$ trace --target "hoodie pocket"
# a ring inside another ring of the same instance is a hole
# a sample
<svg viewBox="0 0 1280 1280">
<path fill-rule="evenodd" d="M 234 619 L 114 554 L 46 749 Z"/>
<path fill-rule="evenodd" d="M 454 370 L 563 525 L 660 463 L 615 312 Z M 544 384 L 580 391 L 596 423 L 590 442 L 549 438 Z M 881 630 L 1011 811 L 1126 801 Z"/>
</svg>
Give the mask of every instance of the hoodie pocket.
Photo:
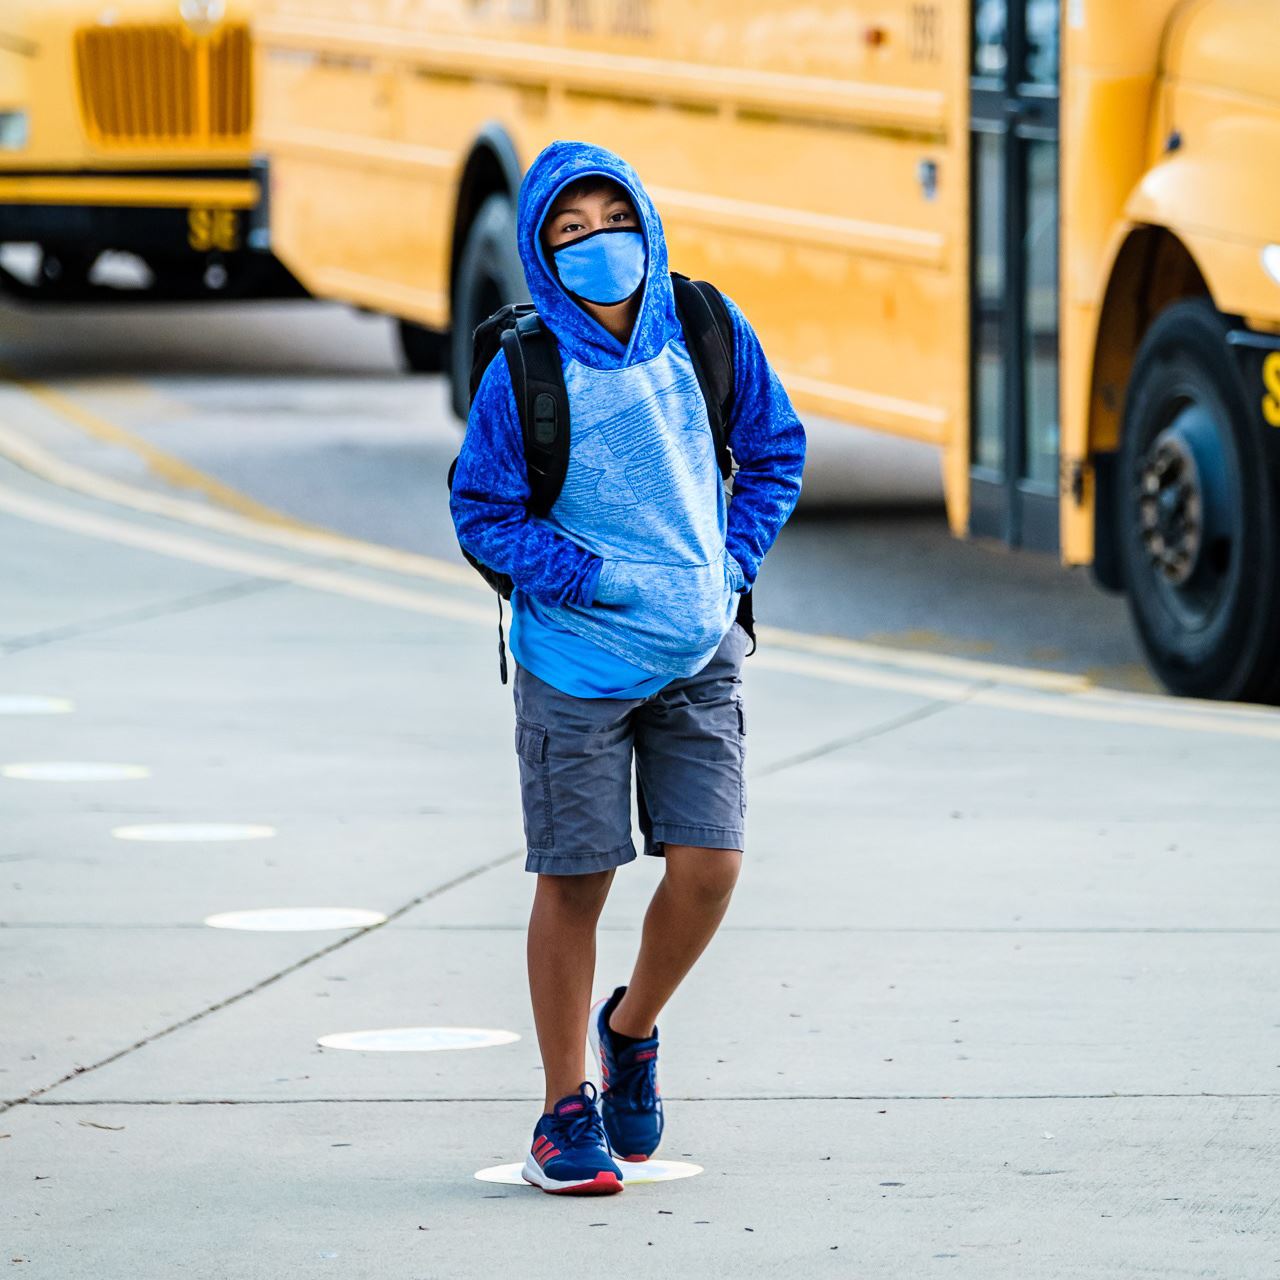
<svg viewBox="0 0 1280 1280">
<path fill-rule="evenodd" d="M 593 602 L 597 605 L 610 606 L 618 606 L 628 603 L 629 590 L 622 574 L 625 562 L 608 559 L 604 559 L 598 578 Z"/>
<path fill-rule="evenodd" d="M 724 556 L 713 562 L 692 565 L 606 559 L 598 581 L 595 600 L 604 615 L 616 610 L 619 625 L 658 650 L 681 654 L 696 653 L 716 646 L 725 634 L 727 601 L 732 593 L 731 574 L 741 572 L 730 568 Z"/>
</svg>

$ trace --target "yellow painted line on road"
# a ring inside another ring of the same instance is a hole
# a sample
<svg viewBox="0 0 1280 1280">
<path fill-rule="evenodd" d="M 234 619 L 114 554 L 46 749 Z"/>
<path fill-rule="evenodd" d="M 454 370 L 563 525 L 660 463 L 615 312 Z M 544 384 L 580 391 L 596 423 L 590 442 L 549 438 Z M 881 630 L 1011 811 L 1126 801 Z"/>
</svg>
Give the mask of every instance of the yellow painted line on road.
<svg viewBox="0 0 1280 1280">
<path fill-rule="evenodd" d="M 141 457 L 152 471 L 173 486 L 197 491 L 227 509 L 263 523 L 294 525 L 299 523 L 260 503 L 152 445 L 147 441 L 93 412 L 66 395 L 42 383 L 5 373 L 12 382 L 59 417 L 70 422 L 93 438 L 127 449 Z M 7 436 L 16 437 L 17 433 L 6 431 Z"/>
<path fill-rule="evenodd" d="M 981 690 L 968 699 L 973 703 L 1000 709 L 1052 715 L 1060 718 L 1201 733 L 1212 733 L 1280 741 L 1280 713 L 1270 713 L 1270 719 L 1253 720 L 1228 714 L 1206 714 L 1192 710 L 1183 711 L 1179 700 L 1149 695 L 1151 706 L 1108 704 L 1088 696 L 1045 697 L 994 690 Z M 1169 710 L 1157 709 L 1162 702 Z"/>
<path fill-rule="evenodd" d="M 0 454 L 35 474 L 63 487 L 134 509 L 304 553 L 337 556 L 369 567 L 446 582 L 487 594 L 490 590 L 470 568 L 416 553 L 399 550 L 308 525 L 265 507 L 266 517 L 241 510 L 223 511 L 105 477 L 57 457 L 11 428 L 0 425 Z M 1081 676 L 892 648 L 833 636 L 814 635 L 762 624 L 757 628 L 761 641 L 819 655 L 976 681 L 987 681 L 1053 692 L 1079 691 L 1090 687 L 1090 681 Z M 180 472 L 188 479 L 187 487 L 201 491 L 214 502 L 228 489 L 223 485 L 118 426 L 97 421 L 110 428 L 110 436 L 98 434 L 148 459 L 168 460 L 152 468 L 164 477 Z M 65 398 L 47 388 L 43 402 L 56 409 L 46 396 Z M 252 501 L 239 494 L 242 504 Z"/>
<path fill-rule="evenodd" d="M 193 411 L 190 403 L 165 393 L 142 377 L 125 377 L 114 375 L 99 377 L 78 377 L 64 384 L 64 390 L 80 403 L 84 397 L 92 397 L 99 406 L 98 416 L 102 416 L 101 404 L 105 401 L 111 411 L 119 409 L 151 418 L 160 417 L 167 421 L 190 417 Z"/>
<path fill-rule="evenodd" d="M 243 551 L 113 517 L 104 516 L 27 495 L 0 484 L 0 510 L 58 528 L 221 569 L 277 580 L 373 603 L 456 620 L 492 624 L 496 621 L 496 609 L 430 595 L 425 592 L 359 578 L 353 575 Z"/>
<path fill-rule="evenodd" d="M 167 495 L 107 477 L 64 460 L 37 445 L 13 429 L 0 425 L 0 455 L 53 484 L 131 509 L 176 520 L 194 526 L 308 554 L 342 558 L 374 568 L 441 581 L 488 593 L 489 588 L 468 568 L 413 553 L 351 539 L 274 512 L 272 522 Z M 209 494 L 208 486 L 192 485 Z"/>
<path fill-rule="evenodd" d="M 1254 720 L 1227 715 L 1182 711 L 1180 701 L 1151 696 L 1147 705 L 1098 702 L 1087 695 L 1017 693 L 989 687 L 989 681 L 981 685 L 958 685 L 949 681 L 893 676 L 837 662 L 761 650 L 750 659 L 757 665 L 834 683 L 891 689 L 938 701 L 951 701 L 1058 718 L 1256 738 L 1280 742 L 1280 712 Z"/>
<path fill-rule="evenodd" d="M 818 656 L 829 656 L 851 661 L 860 661 L 978 681 L 990 681 L 1054 692 L 1079 692 L 1091 688 L 1090 680 L 1083 676 L 935 654 L 928 654 L 837 637 L 809 634 L 761 624 L 756 628 L 762 644 L 782 645 Z"/>
<path fill-rule="evenodd" d="M 352 574 L 274 558 L 27 495 L 0 484 L 0 510 L 61 529 L 217 568 L 281 581 L 366 602 L 447 619 L 493 626 L 495 610 L 476 603 L 450 599 L 421 590 L 365 579 Z M 796 653 L 764 650 L 751 659 L 759 666 L 829 682 L 894 691 L 936 701 L 962 702 L 1036 715 L 1280 741 L 1280 716 L 1244 718 L 1179 710 L 1178 703 L 1152 698 L 1147 706 L 1110 704 L 1072 693 L 1020 693 L 991 688 L 991 684 L 927 678 Z"/>
<path fill-rule="evenodd" d="M 836 683 L 905 693 L 935 701 L 970 701 L 979 687 L 976 683 L 963 684 L 952 680 L 887 672 L 864 666 L 767 648 L 758 648 L 748 661 L 755 666 Z"/>
</svg>

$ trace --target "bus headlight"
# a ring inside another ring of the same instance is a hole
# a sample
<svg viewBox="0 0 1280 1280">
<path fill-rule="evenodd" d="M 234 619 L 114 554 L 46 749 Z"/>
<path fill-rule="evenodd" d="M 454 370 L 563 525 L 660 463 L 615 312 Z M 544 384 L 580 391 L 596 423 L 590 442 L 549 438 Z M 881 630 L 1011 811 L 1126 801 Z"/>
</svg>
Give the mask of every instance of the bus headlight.
<svg viewBox="0 0 1280 1280">
<path fill-rule="evenodd" d="M 1276 283 L 1280 285 L 1280 244 L 1272 243 L 1263 249 L 1261 257 L 1264 268 Z"/>
<path fill-rule="evenodd" d="M 25 148 L 28 142 L 29 131 L 28 122 L 28 112 L 21 110 L 0 111 L 0 150 L 19 150 Z"/>
</svg>

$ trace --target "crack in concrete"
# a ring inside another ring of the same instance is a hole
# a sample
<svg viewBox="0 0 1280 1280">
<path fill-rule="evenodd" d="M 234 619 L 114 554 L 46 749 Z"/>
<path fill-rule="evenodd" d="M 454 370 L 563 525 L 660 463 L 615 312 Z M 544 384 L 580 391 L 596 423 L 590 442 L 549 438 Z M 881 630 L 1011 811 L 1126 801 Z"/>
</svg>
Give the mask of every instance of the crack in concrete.
<svg viewBox="0 0 1280 1280">
<path fill-rule="evenodd" d="M 993 687 L 994 681 L 977 682 L 961 696 L 954 699 L 940 699 L 853 734 L 838 738 L 764 766 L 748 775 L 749 780 L 773 776 L 783 771 L 812 761 L 850 746 L 858 745 L 963 705 L 979 693 Z"/>
<path fill-rule="evenodd" d="M 1240 926 L 959 926 L 785 925 L 726 924 L 719 928 L 718 933 L 788 933 L 900 935 L 1094 936 L 1265 936 L 1280 935 L 1280 927 Z M 114 922 L 0 921 L 0 930 L 152 930 L 203 930 L 209 927 L 202 922 Z M 424 932 L 525 932 L 527 922 L 513 923 L 436 924 L 403 925 L 399 931 Z M 642 925 L 602 924 L 597 927 L 597 932 L 640 933 Z"/>
<path fill-rule="evenodd" d="M 0 655 L 6 656 L 69 639 L 73 639 L 132 624 L 203 608 L 289 585 L 278 580 L 262 578 L 251 578 L 192 595 L 150 605 L 142 606 L 79 623 L 70 624 L 0 641 Z"/>
<path fill-rule="evenodd" d="M 1280 1100 L 1280 1092 L 1173 1091 L 1151 1092 L 983 1094 L 813 1094 L 743 1095 L 664 1095 L 668 1101 L 688 1103 L 897 1102 L 953 1102 L 1177 1100 L 1200 1099 L 1239 1100 Z M 522 1105 L 544 1101 L 541 1094 L 522 1096 L 475 1095 L 453 1096 L 270 1098 L 127 1099 L 15 1099 L 10 1105 L 41 1107 L 142 1106 L 172 1107 L 208 1106 L 395 1105 L 450 1105 L 481 1103 Z"/>
<path fill-rule="evenodd" d="M 380 929 L 419 905 L 436 898 L 524 855 L 524 845 L 516 850 L 500 855 L 416 896 L 408 902 L 388 913 L 385 920 L 358 930 L 306 955 L 289 965 L 246 988 L 135 1042 L 87 1066 L 78 1067 L 59 1078 L 20 1097 L 0 1102 L 0 1114 L 16 1106 L 27 1104 L 62 1085 L 115 1062 L 158 1040 L 243 1000 L 261 991 L 320 959 Z"/>
</svg>

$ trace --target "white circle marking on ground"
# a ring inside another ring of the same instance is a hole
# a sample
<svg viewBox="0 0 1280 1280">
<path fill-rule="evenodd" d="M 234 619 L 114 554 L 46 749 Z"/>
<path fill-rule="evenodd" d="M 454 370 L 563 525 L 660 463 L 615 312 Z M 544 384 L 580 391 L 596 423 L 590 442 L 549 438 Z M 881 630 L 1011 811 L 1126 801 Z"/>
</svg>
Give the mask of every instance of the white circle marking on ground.
<svg viewBox="0 0 1280 1280">
<path fill-rule="evenodd" d="M 116 838 L 127 840 L 155 842 L 186 842 L 237 841 L 269 838 L 276 835 L 275 828 L 263 825 L 215 823 L 192 823 L 188 824 L 138 824 L 114 828 L 111 833 Z"/>
<path fill-rule="evenodd" d="M 205 918 L 204 923 L 214 928 L 251 931 L 278 931 L 285 932 L 331 930 L 361 928 L 383 923 L 387 917 L 380 912 L 354 908 L 322 908 L 277 908 L 249 909 L 215 914 Z"/>
<path fill-rule="evenodd" d="M 38 695 L 0 695 L 0 715 L 36 715 L 66 713 L 74 710 L 74 703 L 69 698 Z"/>
<path fill-rule="evenodd" d="M 641 1162 L 617 1161 L 625 1185 L 638 1185 L 677 1180 L 692 1177 L 704 1172 L 703 1167 L 695 1164 L 657 1159 Z M 538 1189 L 526 1182 L 521 1175 L 523 1163 L 515 1163 L 482 1169 L 473 1176 L 478 1180 L 496 1184 L 525 1186 L 532 1190 Z"/>
<path fill-rule="evenodd" d="M 324 1047 L 362 1051 L 395 1052 L 420 1052 L 486 1048 L 514 1043 L 522 1038 L 516 1033 L 502 1030 L 462 1027 L 404 1027 L 333 1033 L 320 1037 L 317 1042 Z"/>
<path fill-rule="evenodd" d="M 129 764 L 90 762 L 45 761 L 41 762 L 18 762 L 0 766 L 0 776 L 12 779 L 43 781 L 89 782 L 133 780 L 150 777 L 150 769 L 145 766 Z"/>
</svg>

